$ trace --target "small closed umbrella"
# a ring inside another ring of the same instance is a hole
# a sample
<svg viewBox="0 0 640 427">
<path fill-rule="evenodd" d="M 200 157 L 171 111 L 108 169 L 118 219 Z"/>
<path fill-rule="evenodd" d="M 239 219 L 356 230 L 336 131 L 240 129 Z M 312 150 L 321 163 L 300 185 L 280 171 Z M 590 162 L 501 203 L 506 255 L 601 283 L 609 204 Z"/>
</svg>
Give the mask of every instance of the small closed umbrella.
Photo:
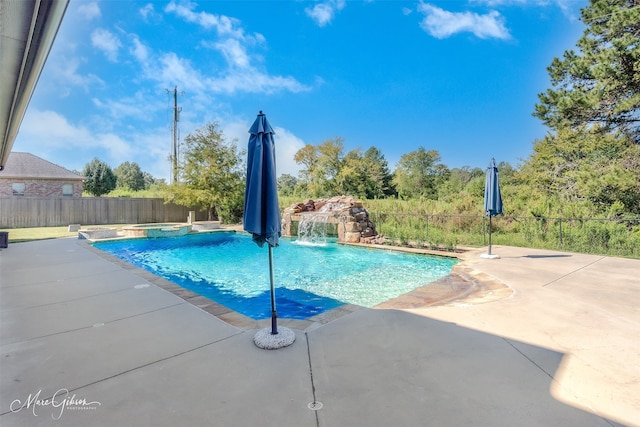
<svg viewBox="0 0 640 427">
<path fill-rule="evenodd" d="M 243 220 L 244 230 L 252 234 L 253 241 L 261 248 L 266 243 L 268 247 L 271 303 L 271 331 L 260 331 L 254 338 L 254 342 L 260 347 L 270 349 L 279 348 L 291 344 L 295 338 L 295 334 L 286 328 L 279 332 L 277 325 L 277 317 L 274 286 L 273 255 L 273 248 L 278 246 L 278 242 L 281 235 L 281 223 L 277 192 L 275 146 L 273 136 L 274 132 L 265 115 L 260 111 L 254 123 L 250 129 L 247 158 L 247 170 L 245 194 L 244 216 Z"/>
<path fill-rule="evenodd" d="M 493 157 L 487 169 L 486 175 L 484 197 L 484 208 L 487 216 L 489 216 L 489 238 L 488 257 L 498 257 L 492 255 L 491 251 L 492 247 L 492 243 L 491 239 L 492 233 L 492 227 L 491 218 L 502 213 L 503 211 L 503 207 L 498 174 L 499 176 L 499 172 Z"/>
</svg>

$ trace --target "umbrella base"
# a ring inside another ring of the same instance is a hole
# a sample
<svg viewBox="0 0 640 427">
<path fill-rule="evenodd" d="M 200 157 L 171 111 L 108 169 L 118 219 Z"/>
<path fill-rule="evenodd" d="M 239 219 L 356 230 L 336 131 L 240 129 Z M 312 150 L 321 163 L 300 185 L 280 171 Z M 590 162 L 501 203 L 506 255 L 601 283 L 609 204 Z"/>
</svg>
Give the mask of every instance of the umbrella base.
<svg viewBox="0 0 640 427">
<path fill-rule="evenodd" d="M 265 328 L 258 331 L 254 337 L 254 342 L 257 347 L 270 350 L 273 349 L 277 349 L 289 346 L 295 341 L 295 334 L 291 329 L 284 327 L 279 327 L 276 335 L 271 334 L 271 328 Z"/>
<path fill-rule="evenodd" d="M 500 257 L 499 255 L 495 254 L 490 254 L 484 253 L 480 255 L 481 258 L 492 259 L 499 259 Z"/>
</svg>

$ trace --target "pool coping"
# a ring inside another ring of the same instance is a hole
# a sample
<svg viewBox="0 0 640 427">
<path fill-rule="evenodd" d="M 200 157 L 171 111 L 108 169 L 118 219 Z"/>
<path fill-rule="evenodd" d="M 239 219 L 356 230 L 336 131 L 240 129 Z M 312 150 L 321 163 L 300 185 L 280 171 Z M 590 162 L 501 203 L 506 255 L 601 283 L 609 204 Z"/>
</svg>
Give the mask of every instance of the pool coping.
<svg viewBox="0 0 640 427">
<path fill-rule="evenodd" d="M 454 266 L 450 274 L 438 280 L 423 285 L 413 290 L 372 307 L 372 309 L 393 309 L 398 310 L 449 305 L 450 304 L 481 304 L 509 297 L 514 292 L 507 285 L 483 273 L 476 271 L 466 262 L 477 250 L 468 248 L 462 253 L 440 253 L 432 250 L 367 244 L 348 244 L 379 250 L 388 250 L 458 258 L 461 262 Z M 94 241 L 82 238 L 81 242 L 92 252 L 109 261 L 159 287 L 227 323 L 243 330 L 252 330 L 271 327 L 271 318 L 255 320 L 215 301 L 180 286 L 172 282 L 99 249 L 93 245 Z M 305 319 L 278 318 L 278 325 L 307 332 L 366 307 L 353 304 L 345 304 L 339 307 Z M 236 230 L 219 229 L 215 232 L 227 231 L 232 233 Z M 127 237 L 127 239 L 139 239 L 139 237 Z"/>
</svg>

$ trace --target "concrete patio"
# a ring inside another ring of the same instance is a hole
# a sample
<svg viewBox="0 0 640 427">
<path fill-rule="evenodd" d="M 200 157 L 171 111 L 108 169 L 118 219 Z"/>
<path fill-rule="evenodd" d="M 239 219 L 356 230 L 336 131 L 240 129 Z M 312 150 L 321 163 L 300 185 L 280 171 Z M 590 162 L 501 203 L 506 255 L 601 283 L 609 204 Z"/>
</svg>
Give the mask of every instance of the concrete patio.
<svg viewBox="0 0 640 427">
<path fill-rule="evenodd" d="M 258 349 L 251 341 L 260 323 L 224 322 L 225 314 L 214 315 L 198 306 L 202 299 L 183 298 L 159 285 L 156 278 L 99 254 L 85 242 L 71 238 L 14 244 L 0 251 L 0 424 L 4 426 L 388 426 L 640 426 L 640 261 L 635 260 L 509 247 L 493 246 L 500 259 L 480 259 L 480 251 L 467 253 L 460 270 L 470 278 L 498 283 L 442 305 L 420 305 L 415 299 L 399 299 L 376 309 L 352 308 L 327 322 L 282 323 L 296 328 L 296 340 L 291 347 L 271 351 Z"/>
</svg>

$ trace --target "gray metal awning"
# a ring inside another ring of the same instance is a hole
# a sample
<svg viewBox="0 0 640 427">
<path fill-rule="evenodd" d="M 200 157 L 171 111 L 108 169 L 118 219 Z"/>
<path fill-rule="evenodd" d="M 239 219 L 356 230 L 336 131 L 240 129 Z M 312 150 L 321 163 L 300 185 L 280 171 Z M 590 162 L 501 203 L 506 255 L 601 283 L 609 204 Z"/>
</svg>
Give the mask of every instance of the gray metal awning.
<svg viewBox="0 0 640 427">
<path fill-rule="evenodd" d="M 4 168 L 28 105 L 65 13 L 69 0 L 0 0 L 0 143 L 0 171 Z"/>
</svg>

